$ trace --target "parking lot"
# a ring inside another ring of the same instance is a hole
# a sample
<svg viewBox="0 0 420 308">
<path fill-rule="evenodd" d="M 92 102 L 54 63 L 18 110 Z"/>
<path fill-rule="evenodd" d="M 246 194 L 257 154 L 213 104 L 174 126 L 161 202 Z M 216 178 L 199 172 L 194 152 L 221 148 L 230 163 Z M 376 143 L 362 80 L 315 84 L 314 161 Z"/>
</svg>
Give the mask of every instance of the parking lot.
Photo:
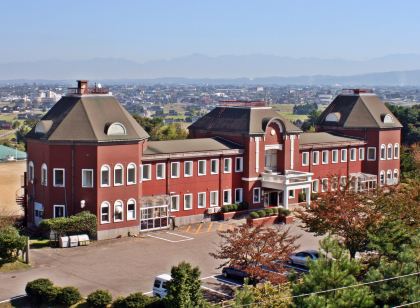
<svg viewBox="0 0 420 308">
<path fill-rule="evenodd" d="M 96 242 L 89 246 L 63 249 L 51 248 L 35 249 L 31 251 L 32 269 L 22 272 L 0 273 L 0 301 L 5 299 L 24 294 L 24 288 L 27 282 L 38 278 L 49 278 L 59 286 L 75 286 L 85 295 L 99 288 L 108 289 L 114 296 L 123 295 L 140 291 L 150 295 L 155 276 L 164 273 L 169 273 L 172 266 L 184 261 L 200 267 L 203 286 L 206 296 L 211 296 L 223 299 L 229 298 L 238 286 L 236 282 L 227 280 L 220 276 L 219 262 L 208 254 L 216 250 L 219 240 L 217 231 L 229 229 L 242 222 L 234 221 L 228 222 L 212 222 L 182 227 L 173 231 L 169 230 L 145 233 L 135 238 L 126 238 Z M 318 240 L 311 234 L 304 232 L 295 224 L 290 226 L 292 234 L 302 234 L 299 242 L 301 249 L 318 248 Z"/>
</svg>

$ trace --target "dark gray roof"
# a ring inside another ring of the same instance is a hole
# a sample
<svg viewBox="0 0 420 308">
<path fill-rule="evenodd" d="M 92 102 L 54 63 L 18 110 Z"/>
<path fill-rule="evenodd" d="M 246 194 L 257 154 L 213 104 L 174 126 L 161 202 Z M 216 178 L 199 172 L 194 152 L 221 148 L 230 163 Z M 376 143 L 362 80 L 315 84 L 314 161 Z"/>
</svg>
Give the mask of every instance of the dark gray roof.
<svg viewBox="0 0 420 308">
<path fill-rule="evenodd" d="M 402 126 L 398 120 L 390 111 L 382 101 L 375 95 L 371 93 L 365 94 L 342 94 L 337 96 L 334 100 L 324 111 L 317 120 L 317 125 L 324 126 L 348 128 L 401 128 Z M 335 122 L 327 121 L 326 119 L 329 114 L 334 114 L 339 117 L 339 121 Z M 393 123 L 384 123 L 384 117 L 388 114 L 393 117 Z"/>
<path fill-rule="evenodd" d="M 237 149 L 242 149 L 241 146 L 223 139 L 219 138 L 197 138 L 195 139 L 174 140 L 164 141 L 151 141 L 147 142 L 147 147 L 144 151 L 144 155 L 168 154 L 179 153 L 194 152 L 217 151 Z"/>
<path fill-rule="evenodd" d="M 118 141 L 141 140 L 149 137 L 145 131 L 113 96 L 107 95 L 84 95 L 80 96 L 65 96 L 59 100 L 27 135 L 27 138 L 34 139 L 39 139 L 51 141 L 78 142 L 107 142 Z M 125 127 L 126 133 L 117 135 L 107 135 L 107 129 L 113 123 L 120 123 Z M 45 133 L 39 133 L 41 129 Z"/>
<path fill-rule="evenodd" d="M 257 135 L 264 134 L 266 124 L 273 119 L 278 119 L 282 122 L 286 132 L 288 133 L 301 132 L 301 130 L 270 107 L 234 107 L 218 106 L 209 113 L 199 119 L 187 128 L 190 130 L 199 130 L 215 132 L 223 132 L 236 133 L 244 135 Z"/>
<path fill-rule="evenodd" d="M 315 132 L 313 133 L 303 133 L 300 135 L 299 144 L 301 146 L 311 145 L 314 144 L 318 145 L 335 144 L 361 144 L 366 143 L 360 139 L 334 135 L 330 133 L 324 132 Z"/>
</svg>

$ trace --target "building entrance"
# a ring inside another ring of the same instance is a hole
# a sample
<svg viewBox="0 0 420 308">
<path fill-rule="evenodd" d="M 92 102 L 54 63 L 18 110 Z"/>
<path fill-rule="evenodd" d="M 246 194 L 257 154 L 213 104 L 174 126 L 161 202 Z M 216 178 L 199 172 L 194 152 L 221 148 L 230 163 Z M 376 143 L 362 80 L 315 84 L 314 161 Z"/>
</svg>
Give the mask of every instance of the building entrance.
<svg viewBox="0 0 420 308">
<path fill-rule="evenodd" d="M 149 231 L 154 230 L 165 229 L 169 228 L 169 215 L 168 198 L 165 194 L 165 196 L 155 196 L 143 197 L 141 202 L 140 215 L 140 231 Z"/>
</svg>

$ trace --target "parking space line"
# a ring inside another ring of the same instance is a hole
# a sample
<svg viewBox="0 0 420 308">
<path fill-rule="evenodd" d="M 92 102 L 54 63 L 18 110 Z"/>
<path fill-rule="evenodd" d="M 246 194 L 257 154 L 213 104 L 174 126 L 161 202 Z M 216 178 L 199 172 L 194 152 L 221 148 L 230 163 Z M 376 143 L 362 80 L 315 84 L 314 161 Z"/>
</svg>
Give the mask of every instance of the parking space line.
<svg viewBox="0 0 420 308">
<path fill-rule="evenodd" d="M 184 239 L 177 240 L 173 241 L 175 240 L 170 240 L 165 238 L 156 236 L 154 235 L 148 234 L 147 236 L 158 239 L 173 243 L 183 242 L 186 241 L 193 240 L 194 238 L 185 237 Z"/>
<path fill-rule="evenodd" d="M 210 223 L 207 229 L 207 232 L 210 232 L 211 228 L 212 230 L 213 222 L 210 222 Z"/>
<path fill-rule="evenodd" d="M 168 234 L 169 234 L 181 237 L 188 239 L 193 239 L 193 238 L 179 234 L 170 232 L 165 232 Z"/>
<path fill-rule="evenodd" d="M 188 233 L 191 227 L 191 225 L 188 225 L 187 229 L 184 231 Z"/>
<path fill-rule="evenodd" d="M 242 284 L 237 283 L 223 279 L 223 278 L 214 277 L 215 279 L 223 282 L 227 284 L 233 285 L 236 286 L 242 286 Z"/>
<path fill-rule="evenodd" d="M 206 290 L 208 290 L 212 292 L 217 293 L 224 296 L 229 297 L 231 297 L 231 295 L 229 295 L 229 294 L 218 291 L 204 286 L 202 286 L 200 287 Z"/>
<path fill-rule="evenodd" d="M 204 224 L 200 224 L 197 229 L 196 228 L 195 234 L 198 234 L 201 229 L 203 225 Z"/>
</svg>

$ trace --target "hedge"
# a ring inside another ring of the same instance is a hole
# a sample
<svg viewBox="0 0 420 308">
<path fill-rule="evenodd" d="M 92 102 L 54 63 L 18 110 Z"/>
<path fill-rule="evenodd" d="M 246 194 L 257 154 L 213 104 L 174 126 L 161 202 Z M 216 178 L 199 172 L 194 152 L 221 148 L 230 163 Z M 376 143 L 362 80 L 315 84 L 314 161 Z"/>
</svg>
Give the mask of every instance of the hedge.
<svg viewBox="0 0 420 308">
<path fill-rule="evenodd" d="M 83 233 L 87 233 L 91 238 L 96 238 L 96 232 L 97 220 L 96 215 L 92 214 L 87 211 L 83 211 L 73 216 L 67 217 L 63 217 L 48 219 L 43 220 L 40 225 L 41 229 L 48 232 L 53 231 L 58 235 L 56 236 L 74 235 Z"/>
<path fill-rule="evenodd" d="M 17 229 L 11 226 L 0 229 L 0 264 L 4 263 L 13 262 L 17 260 L 20 251 L 22 251 L 25 249 L 26 241 L 26 237 L 20 235 Z"/>
<path fill-rule="evenodd" d="M 258 213 L 254 211 L 255 212 L 251 212 L 249 216 L 251 217 L 249 218 L 255 219 L 260 217 Z"/>
<path fill-rule="evenodd" d="M 246 202 L 242 202 L 238 204 L 233 204 L 223 205 L 221 208 L 221 212 L 224 213 L 238 211 L 247 210 L 249 206 L 248 205 Z"/>
<path fill-rule="evenodd" d="M 112 305 L 113 308 L 141 308 L 162 307 L 163 305 L 163 301 L 155 297 L 150 297 L 138 292 L 131 294 L 124 298 L 125 297 L 120 297 L 115 300 Z"/>
<path fill-rule="evenodd" d="M 61 305 L 70 306 L 75 304 L 81 300 L 82 298 L 80 293 L 78 289 L 74 287 L 65 287 L 60 289 L 56 297 L 56 303 Z"/>
<path fill-rule="evenodd" d="M 87 299 L 87 303 L 89 307 L 97 308 L 101 308 L 106 307 L 112 302 L 112 295 L 106 290 L 97 290 L 88 295 Z"/>
<path fill-rule="evenodd" d="M 31 301 L 36 304 L 46 303 L 50 303 L 54 302 L 56 297 L 58 293 L 58 290 L 49 279 L 41 278 L 27 283 L 26 288 L 25 286 L 25 291 Z"/>
</svg>

